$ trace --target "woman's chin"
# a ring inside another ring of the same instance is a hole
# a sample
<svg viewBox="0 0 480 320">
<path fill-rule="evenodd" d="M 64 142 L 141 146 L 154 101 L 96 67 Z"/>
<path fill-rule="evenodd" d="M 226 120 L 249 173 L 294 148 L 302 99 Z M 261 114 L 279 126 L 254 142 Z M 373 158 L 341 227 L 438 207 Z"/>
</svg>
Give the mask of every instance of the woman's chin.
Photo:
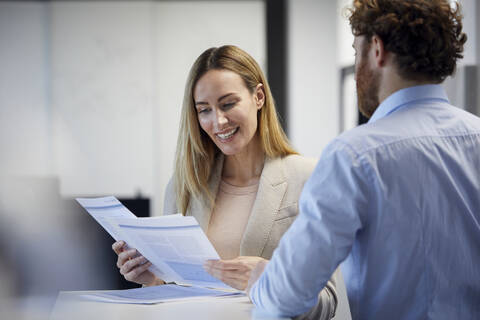
<svg viewBox="0 0 480 320">
<path fill-rule="evenodd" d="M 231 148 L 220 148 L 221 152 L 226 156 L 233 156 L 239 153 L 238 150 L 234 150 Z"/>
<path fill-rule="evenodd" d="M 227 144 L 218 145 L 217 143 L 217 145 L 222 153 L 226 156 L 233 156 L 237 154 L 241 153 L 242 149 L 245 149 L 235 144 L 225 145 Z"/>
</svg>

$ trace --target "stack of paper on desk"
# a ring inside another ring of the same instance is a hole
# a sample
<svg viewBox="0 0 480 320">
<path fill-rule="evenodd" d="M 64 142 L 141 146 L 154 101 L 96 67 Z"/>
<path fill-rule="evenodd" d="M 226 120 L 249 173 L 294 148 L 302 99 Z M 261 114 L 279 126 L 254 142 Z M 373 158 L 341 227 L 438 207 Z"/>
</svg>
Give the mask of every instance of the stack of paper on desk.
<svg viewBox="0 0 480 320">
<path fill-rule="evenodd" d="M 98 291 L 82 292 L 81 296 L 86 299 L 102 302 L 137 304 L 153 304 L 163 302 L 169 302 L 187 299 L 207 297 L 222 297 L 244 295 L 240 292 L 228 292 L 198 287 L 187 287 L 176 285 L 163 285 L 159 286 L 124 290 L 114 290 Z"/>
<path fill-rule="evenodd" d="M 209 259 L 221 259 L 194 217 L 185 217 L 180 214 L 149 218 L 137 218 L 114 197 L 106 197 L 93 199 L 76 199 L 116 240 L 124 240 L 130 247 L 135 248 L 153 264 L 150 269 L 156 276 L 165 281 L 214 288 L 231 288 L 219 280 L 209 275 L 203 268 L 204 262 Z"/>
</svg>

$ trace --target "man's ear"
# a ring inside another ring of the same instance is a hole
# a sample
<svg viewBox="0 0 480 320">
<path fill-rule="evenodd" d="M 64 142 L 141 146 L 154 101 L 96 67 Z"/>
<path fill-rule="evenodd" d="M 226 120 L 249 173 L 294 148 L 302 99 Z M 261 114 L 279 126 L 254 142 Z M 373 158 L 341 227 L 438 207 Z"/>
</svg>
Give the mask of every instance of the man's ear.
<svg viewBox="0 0 480 320">
<path fill-rule="evenodd" d="M 387 53 L 385 50 L 383 41 L 379 36 L 375 35 L 373 35 L 371 39 L 371 53 L 373 56 L 374 61 L 376 66 L 379 67 L 383 67 L 385 64 Z"/>
<path fill-rule="evenodd" d="M 265 95 L 264 88 L 263 84 L 259 83 L 255 88 L 254 97 L 256 102 L 257 108 L 257 110 L 260 110 L 263 106 L 265 102 Z"/>
</svg>

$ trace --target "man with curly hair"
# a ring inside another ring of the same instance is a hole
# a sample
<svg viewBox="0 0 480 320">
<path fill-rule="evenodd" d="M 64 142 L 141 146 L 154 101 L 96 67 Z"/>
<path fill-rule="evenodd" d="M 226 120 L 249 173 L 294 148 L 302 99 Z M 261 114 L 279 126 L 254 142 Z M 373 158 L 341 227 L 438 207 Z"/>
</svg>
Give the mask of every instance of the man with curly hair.
<svg viewBox="0 0 480 320">
<path fill-rule="evenodd" d="M 455 71 L 457 60 L 461 58 L 466 37 L 462 30 L 462 18 L 458 5 L 451 5 L 447 0 L 354 0 L 349 18 L 354 36 L 356 82 L 359 110 L 370 119 L 368 123 L 340 135 L 325 149 L 313 174 L 305 186 L 300 201 L 300 215 L 284 235 L 270 262 L 259 265 L 252 274 L 247 291 L 256 307 L 278 315 L 291 316 L 303 313 L 315 304 L 317 295 L 341 262 L 353 319 L 480 319 L 480 118 L 451 105 L 440 83 Z"/>
</svg>

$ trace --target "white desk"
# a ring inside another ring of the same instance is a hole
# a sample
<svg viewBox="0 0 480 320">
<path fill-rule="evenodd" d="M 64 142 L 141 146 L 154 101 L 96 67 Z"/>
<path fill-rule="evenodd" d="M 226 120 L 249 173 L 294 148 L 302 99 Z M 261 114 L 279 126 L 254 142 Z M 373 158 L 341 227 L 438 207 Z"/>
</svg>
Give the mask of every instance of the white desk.
<svg viewBox="0 0 480 320">
<path fill-rule="evenodd" d="M 86 320 L 103 319 L 117 319 L 122 320 L 143 319 L 173 319 L 177 320 L 186 319 L 227 319 L 231 320 L 258 319 L 279 319 L 256 314 L 253 310 L 253 306 L 247 297 L 198 298 L 194 300 L 170 302 L 151 305 L 123 304 L 98 302 L 85 300 L 78 295 L 82 292 L 61 292 L 58 297 L 51 316 L 51 320 L 78 319 Z"/>
<path fill-rule="evenodd" d="M 281 319 L 263 315 L 256 312 L 248 297 L 222 297 L 216 298 L 212 297 L 200 298 L 194 300 L 170 302 L 151 305 L 143 305 L 108 303 L 98 302 L 86 300 L 80 297 L 81 291 L 74 292 L 61 292 L 58 297 L 51 316 L 50 320 L 79 319 L 85 320 L 106 319 L 130 320 L 137 319 L 147 320 L 150 319 L 173 319 L 177 320 L 190 319 L 208 320 L 223 319 L 233 320 L 256 319 L 260 320 Z M 351 320 L 351 317 L 347 299 L 343 277 L 339 277 L 337 285 L 337 291 L 339 303 L 334 320 Z"/>
</svg>

